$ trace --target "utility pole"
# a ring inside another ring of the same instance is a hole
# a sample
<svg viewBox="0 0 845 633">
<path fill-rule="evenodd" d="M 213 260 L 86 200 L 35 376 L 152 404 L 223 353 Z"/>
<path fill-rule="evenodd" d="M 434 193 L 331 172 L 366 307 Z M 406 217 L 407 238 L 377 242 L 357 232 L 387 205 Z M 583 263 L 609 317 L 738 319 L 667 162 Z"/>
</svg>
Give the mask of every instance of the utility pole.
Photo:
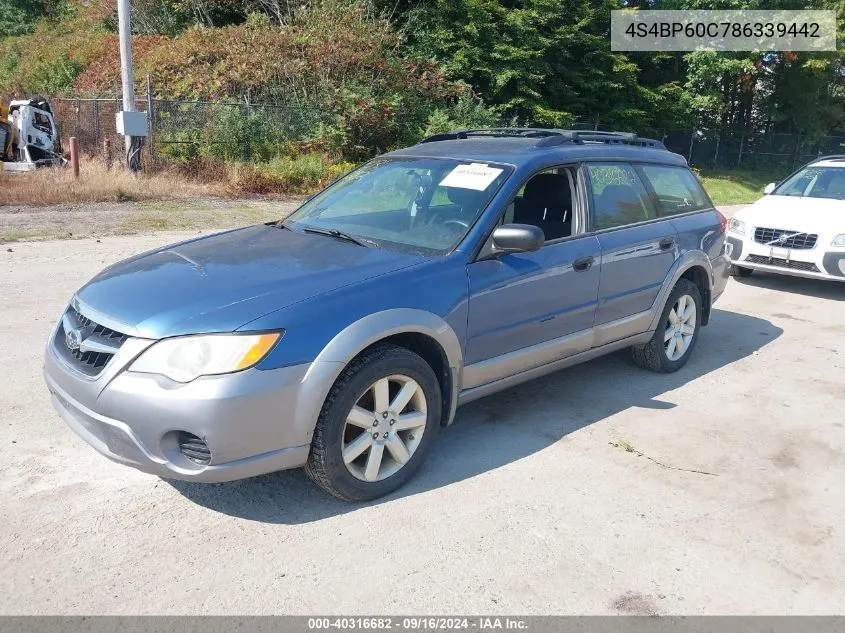
<svg viewBox="0 0 845 633">
<path fill-rule="evenodd" d="M 128 168 L 133 171 L 140 171 L 140 153 L 144 138 L 147 134 L 147 123 L 145 114 L 136 112 L 134 85 L 132 53 L 130 0 L 117 0 L 118 18 L 119 47 L 120 51 L 123 110 L 117 114 L 116 125 L 118 133 L 125 136 L 126 159 Z"/>
<path fill-rule="evenodd" d="M 118 24 L 121 71 L 123 106 L 124 111 L 132 112 L 136 110 L 134 86 L 131 33 L 130 0 L 118 0 Z"/>
</svg>

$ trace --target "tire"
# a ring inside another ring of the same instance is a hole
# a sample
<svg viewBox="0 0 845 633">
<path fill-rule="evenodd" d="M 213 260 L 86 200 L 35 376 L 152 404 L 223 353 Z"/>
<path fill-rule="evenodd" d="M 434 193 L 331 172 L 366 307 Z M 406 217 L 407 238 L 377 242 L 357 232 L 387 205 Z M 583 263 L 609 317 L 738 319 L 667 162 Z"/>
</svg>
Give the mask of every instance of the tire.
<svg viewBox="0 0 845 633">
<path fill-rule="evenodd" d="M 317 422 L 305 471 L 315 483 L 329 493 L 343 500 L 360 502 L 377 498 L 396 490 L 413 477 L 430 452 L 440 426 L 442 405 L 440 385 L 433 370 L 423 358 L 405 348 L 389 344 L 380 344 L 364 352 L 349 364 L 334 384 L 325 401 Z M 380 411 L 378 401 L 399 405 L 398 392 L 413 390 L 410 400 L 397 411 Z M 343 455 L 353 456 L 361 446 L 362 451 L 348 466 Z M 406 460 L 403 464 L 393 457 L 396 453 Z M 376 459 L 380 460 L 372 469 L 370 461 Z M 379 391 L 386 379 L 388 387 Z"/>
<path fill-rule="evenodd" d="M 669 296 L 663 310 L 653 337 L 645 345 L 632 347 L 632 356 L 635 363 L 642 367 L 656 372 L 665 373 L 675 372 L 685 365 L 692 353 L 697 342 L 701 325 L 702 305 L 701 295 L 697 285 L 686 279 L 679 279 Z M 682 299 L 687 305 L 691 299 L 695 311 L 691 313 L 693 323 L 681 321 L 678 327 L 670 319 L 670 314 L 675 311 Z M 681 328 L 686 325 L 685 331 L 691 330 L 690 335 L 679 331 L 672 334 L 675 339 L 673 348 L 671 339 L 666 339 L 673 327 Z M 683 351 L 677 356 L 679 350 L 678 345 L 684 345 Z"/>
<path fill-rule="evenodd" d="M 753 273 L 753 269 L 739 266 L 735 265 L 730 266 L 729 274 L 734 277 L 748 277 Z"/>
</svg>

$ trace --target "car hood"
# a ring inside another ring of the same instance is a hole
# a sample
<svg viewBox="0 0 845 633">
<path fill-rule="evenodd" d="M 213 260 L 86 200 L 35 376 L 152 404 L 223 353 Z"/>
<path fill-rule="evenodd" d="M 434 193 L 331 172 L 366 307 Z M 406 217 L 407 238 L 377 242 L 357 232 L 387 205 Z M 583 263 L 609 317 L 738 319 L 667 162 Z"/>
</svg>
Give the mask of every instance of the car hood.
<svg viewBox="0 0 845 633">
<path fill-rule="evenodd" d="M 824 234 L 837 234 L 845 232 L 845 201 L 841 200 L 773 195 L 766 195 L 734 216 L 745 222 L 750 230 L 758 226 Z"/>
<path fill-rule="evenodd" d="M 105 269 L 79 290 L 74 300 L 88 316 L 106 326 L 135 336 L 156 338 L 193 333 L 232 331 L 256 318 L 315 296 L 413 265 L 425 260 L 419 256 L 360 246 L 325 236 L 301 233 L 268 225 L 259 225 L 176 244 L 130 258 Z"/>
</svg>

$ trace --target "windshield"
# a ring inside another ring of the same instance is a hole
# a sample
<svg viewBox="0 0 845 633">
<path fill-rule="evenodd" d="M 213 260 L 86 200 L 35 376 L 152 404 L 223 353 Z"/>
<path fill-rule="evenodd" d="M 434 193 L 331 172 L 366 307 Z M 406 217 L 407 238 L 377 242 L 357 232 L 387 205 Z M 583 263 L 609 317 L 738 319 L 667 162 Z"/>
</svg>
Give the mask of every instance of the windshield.
<svg viewBox="0 0 845 633">
<path fill-rule="evenodd" d="M 772 192 L 776 195 L 817 198 L 845 199 L 845 167 L 810 167 L 800 171 L 789 178 Z"/>
<path fill-rule="evenodd" d="M 304 230 L 310 228 L 325 231 L 338 231 L 369 245 L 375 245 L 427 254 L 442 254 L 454 248 L 466 234 L 513 169 L 506 166 L 447 159 L 380 158 L 371 161 L 347 175 L 308 201 L 284 222 Z"/>
</svg>

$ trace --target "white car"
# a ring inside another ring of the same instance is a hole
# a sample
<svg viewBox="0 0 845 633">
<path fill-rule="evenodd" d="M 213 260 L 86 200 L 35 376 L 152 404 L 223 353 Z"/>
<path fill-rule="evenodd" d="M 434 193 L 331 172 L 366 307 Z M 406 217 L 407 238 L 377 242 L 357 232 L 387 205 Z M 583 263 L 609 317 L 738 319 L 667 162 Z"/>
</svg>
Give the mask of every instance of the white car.
<svg viewBox="0 0 845 633">
<path fill-rule="evenodd" d="M 796 276 L 845 281 L 845 155 L 823 157 L 806 165 L 778 184 L 770 183 L 763 191 L 768 194 L 739 212 L 729 222 L 725 251 L 732 261 L 731 275 L 744 277 L 750 275 L 755 269 Z"/>
</svg>

